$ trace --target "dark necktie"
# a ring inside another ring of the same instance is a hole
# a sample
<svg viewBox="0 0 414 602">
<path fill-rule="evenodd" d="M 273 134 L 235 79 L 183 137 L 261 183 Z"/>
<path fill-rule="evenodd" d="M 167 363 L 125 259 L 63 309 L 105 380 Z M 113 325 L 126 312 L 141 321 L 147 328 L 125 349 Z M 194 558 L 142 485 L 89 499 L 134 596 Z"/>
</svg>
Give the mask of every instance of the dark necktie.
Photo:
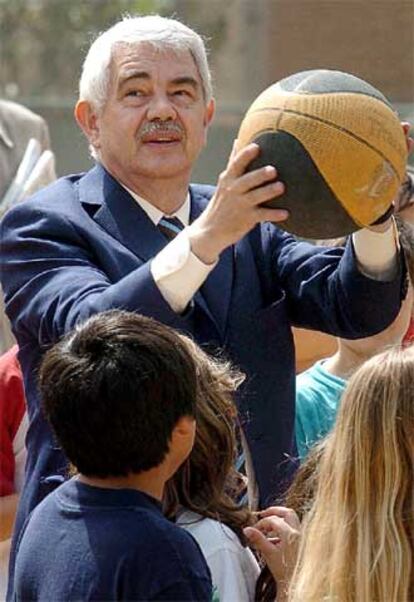
<svg viewBox="0 0 414 602">
<path fill-rule="evenodd" d="M 184 227 L 184 224 L 176 217 L 169 217 L 163 216 L 158 224 L 158 228 L 168 241 L 170 241 L 178 235 Z M 239 483 L 239 490 L 236 495 L 237 497 L 237 501 L 242 504 L 247 504 L 247 487 L 241 480 Z M 236 470 L 244 475 L 245 475 L 245 459 L 243 451 L 240 449 L 236 464 Z M 200 320 L 205 318 L 202 311 L 202 316 L 198 315 L 199 327 L 200 325 Z"/>
<path fill-rule="evenodd" d="M 158 227 L 161 232 L 169 241 L 176 237 L 179 232 L 184 228 L 184 224 L 176 217 L 169 217 L 163 216 L 159 222 Z"/>
</svg>

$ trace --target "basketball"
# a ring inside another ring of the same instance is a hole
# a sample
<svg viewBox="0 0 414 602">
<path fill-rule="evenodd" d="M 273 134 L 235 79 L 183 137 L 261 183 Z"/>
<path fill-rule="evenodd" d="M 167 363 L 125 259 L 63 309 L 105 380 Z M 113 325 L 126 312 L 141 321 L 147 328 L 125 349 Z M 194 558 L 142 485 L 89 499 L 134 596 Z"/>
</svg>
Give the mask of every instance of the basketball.
<svg viewBox="0 0 414 602">
<path fill-rule="evenodd" d="M 279 226 L 300 237 L 311 239 L 336 238 L 373 224 L 388 213 L 405 174 L 407 154 L 406 140 L 398 116 L 384 95 L 368 83 L 350 74 L 329 70 L 311 70 L 292 75 L 271 86 L 261 93 L 249 108 L 241 124 L 238 136 L 240 148 L 254 141 L 260 146 L 260 155 L 249 166 L 248 171 L 270 164 L 274 166 L 286 188 L 283 195 L 268 202 L 267 206 L 290 210 L 289 218 Z"/>
</svg>

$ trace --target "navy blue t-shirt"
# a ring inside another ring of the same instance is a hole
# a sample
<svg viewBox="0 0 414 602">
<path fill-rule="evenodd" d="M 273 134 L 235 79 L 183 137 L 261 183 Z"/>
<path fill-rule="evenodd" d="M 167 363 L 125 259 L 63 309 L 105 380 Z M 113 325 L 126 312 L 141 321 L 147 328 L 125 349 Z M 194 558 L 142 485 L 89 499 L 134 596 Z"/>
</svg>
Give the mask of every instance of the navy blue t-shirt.
<svg viewBox="0 0 414 602">
<path fill-rule="evenodd" d="M 73 478 L 45 498 L 34 510 L 25 525 L 17 547 L 14 587 L 15 600 L 63 601 L 110 600 L 137 601 L 161 600 L 166 601 L 211 600 L 212 590 L 210 572 L 198 545 L 187 532 L 166 519 L 157 500 L 139 491 L 130 489 L 106 489 L 88 486 Z"/>
</svg>

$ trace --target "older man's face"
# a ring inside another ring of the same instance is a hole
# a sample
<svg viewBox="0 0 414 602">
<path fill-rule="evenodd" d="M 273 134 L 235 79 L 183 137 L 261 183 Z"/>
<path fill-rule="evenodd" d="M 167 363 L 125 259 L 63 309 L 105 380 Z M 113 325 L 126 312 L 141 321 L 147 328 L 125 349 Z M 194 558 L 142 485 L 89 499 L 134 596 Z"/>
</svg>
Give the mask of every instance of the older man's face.
<svg viewBox="0 0 414 602">
<path fill-rule="evenodd" d="M 158 50 L 145 43 L 118 47 L 114 54 L 111 67 L 111 81 L 107 103 L 96 119 L 97 136 L 94 142 L 102 162 L 113 175 L 126 185 L 135 188 L 134 184 L 142 179 L 190 177 L 190 171 L 206 140 L 206 132 L 214 111 L 213 103 L 205 104 L 200 76 L 191 54 L 187 51 L 176 53 L 170 50 Z"/>
</svg>

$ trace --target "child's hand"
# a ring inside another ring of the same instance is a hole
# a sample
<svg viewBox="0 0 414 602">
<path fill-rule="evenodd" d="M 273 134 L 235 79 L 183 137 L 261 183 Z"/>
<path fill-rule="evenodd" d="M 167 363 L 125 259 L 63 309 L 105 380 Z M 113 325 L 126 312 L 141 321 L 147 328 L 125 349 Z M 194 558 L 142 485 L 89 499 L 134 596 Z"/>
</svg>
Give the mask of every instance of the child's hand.
<svg viewBox="0 0 414 602">
<path fill-rule="evenodd" d="M 245 527 L 244 533 L 250 545 L 261 553 L 278 585 L 283 587 L 282 582 L 286 586 L 289 582 L 296 563 L 300 523 L 296 514 L 293 510 L 283 507 L 271 507 L 257 514 L 261 517 L 254 527 Z"/>
</svg>

